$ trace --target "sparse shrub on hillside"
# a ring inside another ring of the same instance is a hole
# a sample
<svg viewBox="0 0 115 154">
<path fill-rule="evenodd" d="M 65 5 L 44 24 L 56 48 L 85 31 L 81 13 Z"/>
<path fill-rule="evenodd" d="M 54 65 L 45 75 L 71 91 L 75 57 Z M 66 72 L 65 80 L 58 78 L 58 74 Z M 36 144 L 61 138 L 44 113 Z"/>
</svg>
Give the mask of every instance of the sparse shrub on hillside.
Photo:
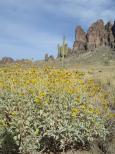
<svg viewBox="0 0 115 154">
<path fill-rule="evenodd" d="M 112 58 L 112 56 L 113 55 L 109 54 L 105 56 L 104 59 L 104 65 L 108 66 L 109 64 L 110 66 L 110 62 Z"/>
<path fill-rule="evenodd" d="M 86 79 L 85 73 L 62 69 L 54 69 L 48 68 L 40 69 L 32 67 L 26 69 L 19 65 L 15 65 L 10 68 L 5 67 L 0 69 L 1 76 L 0 77 L 0 93 L 1 91 L 0 100 L 0 122 L 1 136 L 6 131 L 10 134 L 15 142 L 17 148 L 19 146 L 19 151 L 24 154 L 31 153 L 37 151 L 51 151 L 53 152 L 66 151 L 67 149 L 85 147 L 90 146 L 90 143 L 97 138 L 101 138 L 103 141 L 108 133 L 105 123 L 109 120 L 110 111 L 108 107 L 108 103 L 107 96 L 106 92 L 102 89 L 101 85 L 97 83 L 92 79 Z M 3 135 L 0 140 L 1 144 L 3 146 L 4 137 Z"/>
<path fill-rule="evenodd" d="M 110 63 L 108 59 L 106 60 L 104 60 L 104 65 L 108 66 Z"/>
<path fill-rule="evenodd" d="M 50 55 L 49 58 L 49 60 L 53 60 L 51 61 L 55 60 L 53 55 Z"/>
<path fill-rule="evenodd" d="M 113 110 L 114 112 L 115 108 L 115 87 L 112 86 L 110 82 L 110 80 L 108 84 L 108 81 L 106 87 L 107 85 L 106 90 L 110 95 L 109 96 L 109 103 L 110 101 L 109 105 L 112 111 Z M 114 115 L 115 117 L 115 114 Z"/>
</svg>

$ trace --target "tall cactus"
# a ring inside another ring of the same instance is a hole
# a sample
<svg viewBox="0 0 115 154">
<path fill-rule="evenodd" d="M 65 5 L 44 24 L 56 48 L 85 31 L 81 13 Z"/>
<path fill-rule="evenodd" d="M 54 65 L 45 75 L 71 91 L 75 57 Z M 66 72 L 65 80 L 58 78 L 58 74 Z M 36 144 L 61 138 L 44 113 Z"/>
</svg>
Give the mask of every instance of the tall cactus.
<svg viewBox="0 0 115 154">
<path fill-rule="evenodd" d="M 64 58 L 67 56 L 68 52 L 68 47 L 64 36 L 63 40 L 62 45 L 59 45 L 58 43 L 58 57 L 61 58 L 62 62 L 62 66 L 64 66 Z"/>
</svg>

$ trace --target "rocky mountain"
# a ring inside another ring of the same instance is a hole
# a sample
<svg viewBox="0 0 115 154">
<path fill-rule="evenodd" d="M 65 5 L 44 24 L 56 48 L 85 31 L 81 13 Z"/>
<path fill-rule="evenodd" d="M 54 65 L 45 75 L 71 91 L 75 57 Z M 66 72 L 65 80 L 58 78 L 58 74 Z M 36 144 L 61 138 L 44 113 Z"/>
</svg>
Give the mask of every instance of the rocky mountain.
<svg viewBox="0 0 115 154">
<path fill-rule="evenodd" d="M 98 20 L 90 26 L 87 32 L 85 32 L 81 26 L 78 26 L 75 31 L 75 40 L 73 46 L 73 53 L 78 54 L 83 53 L 89 51 L 93 51 L 98 48 L 101 47 L 109 47 L 115 49 L 115 21 L 113 25 L 112 22 L 108 22 L 107 24 L 104 24 L 104 21 L 100 19 L 101 20 Z"/>
<path fill-rule="evenodd" d="M 4 57 L 0 60 L 0 64 L 9 64 L 14 63 L 14 59 L 10 57 Z"/>
</svg>

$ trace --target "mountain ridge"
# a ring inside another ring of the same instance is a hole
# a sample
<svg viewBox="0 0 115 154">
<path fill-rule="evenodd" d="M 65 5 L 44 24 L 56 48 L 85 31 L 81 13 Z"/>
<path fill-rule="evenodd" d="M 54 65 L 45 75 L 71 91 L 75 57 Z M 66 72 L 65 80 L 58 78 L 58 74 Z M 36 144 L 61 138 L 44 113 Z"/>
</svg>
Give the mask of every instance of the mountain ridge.
<svg viewBox="0 0 115 154">
<path fill-rule="evenodd" d="M 105 24 L 104 25 L 104 21 L 101 19 L 98 20 L 90 26 L 87 32 L 85 32 L 81 26 L 77 26 L 76 30 L 75 31 L 75 40 L 73 45 L 73 49 L 72 52 L 77 54 L 89 51 L 93 51 L 98 48 L 101 47 L 110 47 L 111 49 L 115 49 L 115 20 L 114 23 L 110 22 L 110 21 Z"/>
</svg>

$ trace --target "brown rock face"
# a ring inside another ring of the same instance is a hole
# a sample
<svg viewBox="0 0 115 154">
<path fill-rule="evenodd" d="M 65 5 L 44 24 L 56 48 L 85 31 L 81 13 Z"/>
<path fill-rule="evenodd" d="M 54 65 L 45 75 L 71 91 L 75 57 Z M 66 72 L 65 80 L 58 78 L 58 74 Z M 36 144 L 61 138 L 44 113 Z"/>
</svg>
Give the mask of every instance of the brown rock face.
<svg viewBox="0 0 115 154">
<path fill-rule="evenodd" d="M 113 27 L 113 26 L 111 22 L 108 22 L 105 26 L 106 34 L 107 38 L 106 39 L 107 45 L 111 47 L 112 48 L 114 48 L 115 47 L 114 40 L 115 42 L 115 38 L 113 34 L 113 29 L 112 31 Z"/>
<path fill-rule="evenodd" d="M 111 48 L 115 48 L 115 21 L 113 25 L 111 22 L 108 22 L 105 26 L 103 20 L 97 20 L 97 22 L 93 23 L 89 28 L 86 34 L 83 29 L 82 30 L 81 26 L 78 26 L 75 33 L 75 41 L 73 47 L 73 52 L 75 53 L 79 53 L 77 54 L 88 51 L 92 51 L 96 49 L 97 48 L 101 47 L 105 47 L 106 46 Z"/>
<path fill-rule="evenodd" d="M 9 64 L 14 62 L 14 59 L 10 57 L 3 57 L 1 61 L 0 62 L 2 64 Z"/>
<path fill-rule="evenodd" d="M 86 40 L 86 34 L 82 28 L 81 26 L 78 26 L 76 30 L 76 34 L 77 34 L 75 37 L 76 41 L 80 42 L 84 42 L 85 44 Z"/>
<path fill-rule="evenodd" d="M 102 45 L 103 45 L 104 33 L 104 22 L 102 20 L 98 20 L 96 23 L 92 24 L 87 33 L 87 48 L 90 50 L 92 50 Z"/>
<path fill-rule="evenodd" d="M 86 42 L 87 44 L 86 34 L 82 28 L 83 27 L 79 26 L 76 28 L 75 41 L 73 47 L 74 47 L 74 51 L 81 50 L 83 51 L 86 50 Z"/>
<path fill-rule="evenodd" d="M 115 20 L 112 28 L 112 31 L 115 38 Z"/>
</svg>

